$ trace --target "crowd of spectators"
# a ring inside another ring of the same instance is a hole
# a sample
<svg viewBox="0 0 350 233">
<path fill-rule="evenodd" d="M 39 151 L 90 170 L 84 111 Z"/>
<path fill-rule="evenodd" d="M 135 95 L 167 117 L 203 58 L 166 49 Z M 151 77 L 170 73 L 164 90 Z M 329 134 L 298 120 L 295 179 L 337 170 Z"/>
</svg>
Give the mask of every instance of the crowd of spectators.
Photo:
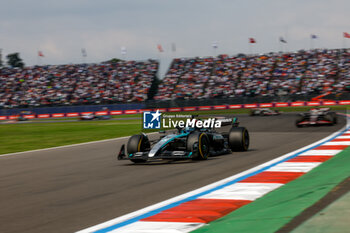
<svg viewBox="0 0 350 233">
<path fill-rule="evenodd" d="M 272 53 L 257 55 L 249 55 L 239 54 L 235 56 L 221 55 L 217 57 L 191 58 L 182 58 L 174 59 L 168 71 L 159 84 L 155 100 L 196 99 L 226 98 L 264 96 L 279 96 L 295 94 L 322 94 L 326 92 L 339 93 L 350 92 L 350 49 L 317 50 L 313 50 L 284 53 Z M 142 102 L 148 99 L 151 86 L 157 74 L 159 63 L 153 60 L 139 62 L 135 61 L 124 61 L 95 64 L 79 64 L 48 66 L 38 66 L 21 68 L 0 68 L 0 108 L 71 105 Z"/>
<path fill-rule="evenodd" d="M 272 53 L 260 55 L 247 56 L 242 54 L 234 56 L 221 55 L 217 57 L 201 58 L 189 58 L 175 59 L 172 64 L 162 83 L 159 86 L 159 90 L 155 99 L 160 100 L 183 99 L 195 99 L 240 97 L 249 96 L 275 96 L 295 94 L 321 94 L 325 92 L 341 93 L 350 91 L 350 50 L 336 49 L 332 50 L 322 49 L 314 50 L 302 51 L 287 53 Z"/>
<path fill-rule="evenodd" d="M 204 86 L 207 82 L 211 75 L 214 58 L 192 58 L 188 59 L 174 59 L 166 75 L 158 87 L 158 92 L 156 98 L 161 100 L 165 99 L 184 98 L 192 98 L 197 99 L 204 95 Z"/>
<path fill-rule="evenodd" d="M 10 108 L 15 107 L 40 106 L 74 105 L 108 103 L 119 103 L 138 102 L 146 100 L 149 90 L 158 70 L 158 62 L 153 60 L 143 61 L 145 62 L 127 61 L 122 61 L 114 63 L 87 64 L 71 65 L 43 66 L 26 67 L 22 69 L 16 68 L 0 68 L 0 107 Z"/>
</svg>

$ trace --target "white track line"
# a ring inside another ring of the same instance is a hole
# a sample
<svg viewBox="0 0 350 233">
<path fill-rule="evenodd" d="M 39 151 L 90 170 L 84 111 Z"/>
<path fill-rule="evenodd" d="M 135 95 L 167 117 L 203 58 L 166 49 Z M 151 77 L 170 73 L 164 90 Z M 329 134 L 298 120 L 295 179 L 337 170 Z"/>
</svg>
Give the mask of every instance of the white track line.
<svg viewBox="0 0 350 233">
<path fill-rule="evenodd" d="M 221 199 L 242 200 L 249 200 L 253 201 L 271 191 L 280 187 L 284 185 L 285 184 L 273 183 L 236 183 L 234 184 L 226 187 L 212 192 L 202 196 L 198 198 L 201 199 Z"/>
<path fill-rule="evenodd" d="M 337 137 L 340 139 L 350 139 L 350 136 L 339 136 L 341 137 Z"/>
<path fill-rule="evenodd" d="M 301 172 L 306 173 L 321 164 L 321 162 L 288 162 L 288 161 L 279 164 L 265 171 L 269 171 L 288 172 Z"/>
<path fill-rule="evenodd" d="M 350 141 L 338 141 L 334 142 L 328 142 L 323 145 L 350 145 Z"/>
<path fill-rule="evenodd" d="M 337 154 L 343 150 L 309 150 L 311 151 L 307 151 L 301 154 L 300 156 L 314 156 L 312 155 L 321 156 L 333 156 Z"/>
<path fill-rule="evenodd" d="M 140 221 L 126 226 L 122 229 L 118 229 L 114 232 L 123 233 L 173 233 L 190 232 L 199 228 L 205 225 L 204 223 L 194 223 L 188 222 L 190 223 L 172 222 L 150 222 Z M 113 233 L 114 231 L 109 232 Z"/>
</svg>

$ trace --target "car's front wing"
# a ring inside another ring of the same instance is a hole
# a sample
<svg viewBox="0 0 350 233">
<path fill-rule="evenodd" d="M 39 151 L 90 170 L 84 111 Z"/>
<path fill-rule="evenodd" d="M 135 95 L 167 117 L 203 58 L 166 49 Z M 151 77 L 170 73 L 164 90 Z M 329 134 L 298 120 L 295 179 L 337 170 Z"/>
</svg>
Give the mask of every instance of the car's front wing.
<svg viewBox="0 0 350 233">
<path fill-rule="evenodd" d="M 149 152 L 137 152 L 133 154 L 129 154 L 129 155 L 125 153 L 125 146 L 123 145 L 120 152 L 119 151 L 118 160 L 132 160 L 130 159 L 139 160 L 143 160 L 147 161 L 163 159 L 170 159 L 174 160 L 189 159 L 193 158 L 193 153 L 191 152 L 179 150 L 180 151 L 163 151 L 159 153 L 152 157 L 149 156 Z"/>
<path fill-rule="evenodd" d="M 332 124 L 333 122 L 326 120 L 320 120 L 314 121 L 304 120 L 306 121 L 302 121 L 297 124 L 300 125 L 325 125 Z"/>
</svg>

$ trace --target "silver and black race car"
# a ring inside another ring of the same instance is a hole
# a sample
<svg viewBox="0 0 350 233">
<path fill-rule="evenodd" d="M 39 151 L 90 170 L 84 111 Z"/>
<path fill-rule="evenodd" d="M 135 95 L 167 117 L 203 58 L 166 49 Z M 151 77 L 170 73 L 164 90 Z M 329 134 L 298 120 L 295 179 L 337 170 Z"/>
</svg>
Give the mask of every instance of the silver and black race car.
<svg viewBox="0 0 350 233">
<path fill-rule="evenodd" d="M 164 160 L 183 160 L 187 159 L 198 160 L 206 160 L 209 156 L 213 156 L 230 153 L 233 151 L 244 151 L 248 150 L 249 144 L 249 135 L 248 130 L 244 127 L 239 127 L 239 124 L 236 118 L 231 118 L 231 126 L 229 132 L 220 133 L 212 128 L 191 128 L 187 127 L 183 128 L 177 128 L 177 131 L 169 134 L 165 134 L 165 131 L 159 133 L 163 135 L 158 139 L 151 141 L 146 134 L 142 134 L 134 135 L 130 137 L 126 146 L 122 144 L 118 157 L 119 160 L 130 160 L 135 163 L 143 163 L 147 161 Z"/>
<path fill-rule="evenodd" d="M 108 115 L 98 115 L 94 113 L 84 113 L 86 114 L 82 114 L 79 118 L 81 120 L 107 120 L 112 118 Z"/>
<path fill-rule="evenodd" d="M 277 110 L 272 110 L 268 108 L 255 108 L 251 109 L 250 115 L 253 116 L 267 116 L 280 115 L 281 113 Z"/>
<path fill-rule="evenodd" d="M 332 125 L 337 124 L 337 116 L 335 112 L 330 111 L 330 108 L 312 108 L 314 109 L 310 109 L 310 111 L 305 113 L 300 113 L 297 120 L 296 121 L 296 126 L 298 127 L 309 126 L 328 125 Z"/>
</svg>

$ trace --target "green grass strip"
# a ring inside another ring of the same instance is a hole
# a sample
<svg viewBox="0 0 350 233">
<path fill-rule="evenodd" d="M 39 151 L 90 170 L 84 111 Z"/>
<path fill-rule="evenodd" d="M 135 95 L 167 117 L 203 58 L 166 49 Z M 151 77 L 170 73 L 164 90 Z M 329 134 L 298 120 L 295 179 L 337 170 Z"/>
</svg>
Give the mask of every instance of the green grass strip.
<svg viewBox="0 0 350 233">
<path fill-rule="evenodd" d="M 271 192 L 259 199 L 229 214 L 222 218 L 212 222 L 208 225 L 193 231 L 193 233 L 206 233 L 211 232 L 220 233 L 235 232 L 246 233 L 250 232 L 269 233 L 275 232 L 298 215 L 304 210 L 314 204 L 334 188 L 338 184 L 350 175 L 350 146 L 347 149 L 308 173 L 297 179 L 285 185 L 278 189 Z"/>
<path fill-rule="evenodd" d="M 79 143 L 119 137 L 140 133 L 142 125 L 140 120 L 125 120 L 121 121 L 97 121 L 75 122 L 70 122 L 30 124 L 8 124 L 0 125 L 0 154 L 10 153 L 31 150 L 53 147 Z"/>
</svg>

